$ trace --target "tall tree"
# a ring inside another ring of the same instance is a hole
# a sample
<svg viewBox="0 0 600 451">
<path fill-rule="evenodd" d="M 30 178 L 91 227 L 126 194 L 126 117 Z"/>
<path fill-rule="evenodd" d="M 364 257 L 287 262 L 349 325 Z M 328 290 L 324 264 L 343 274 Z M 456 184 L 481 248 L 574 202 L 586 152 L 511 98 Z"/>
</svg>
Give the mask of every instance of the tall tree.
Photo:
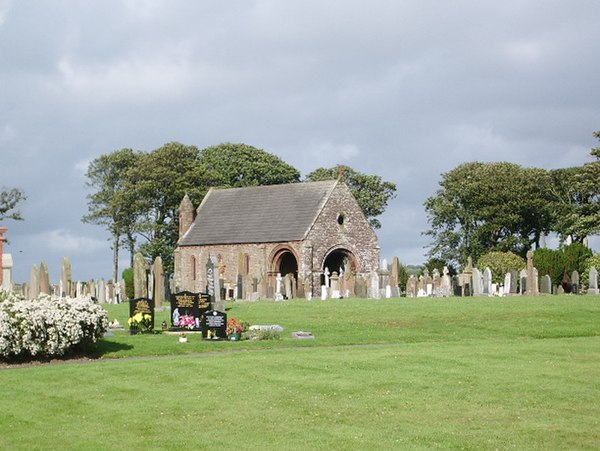
<svg viewBox="0 0 600 451">
<path fill-rule="evenodd" d="M 131 255 L 134 255 L 136 214 L 135 203 L 130 195 L 128 174 L 142 155 L 130 149 L 125 148 L 102 156 L 90 162 L 86 175 L 87 179 L 86 185 L 96 191 L 88 196 L 88 214 L 82 218 L 83 222 L 105 226 L 112 238 L 113 259 L 113 280 L 118 280 L 118 264 L 120 245 L 124 242 L 128 244 Z"/>
<path fill-rule="evenodd" d="M 442 175 L 441 188 L 424 202 L 431 228 L 424 233 L 434 238 L 428 254 L 432 257 L 437 257 L 464 265 L 470 255 L 475 261 L 481 255 L 490 251 L 513 252 L 522 255 L 534 245 L 539 247 L 542 234 L 550 232 L 551 222 L 550 192 L 551 178 L 546 170 L 534 168 L 526 168 L 510 163 L 489 163 L 474 162 L 463 164 L 449 172 Z"/>
<path fill-rule="evenodd" d="M 586 237 L 600 233 L 600 147 L 591 149 L 591 154 L 596 160 L 577 167 L 552 170 L 553 187 L 552 191 L 555 211 L 554 228 L 564 241 L 569 237 L 574 242 L 583 242 Z M 600 130 L 593 135 L 600 140 Z"/>
<path fill-rule="evenodd" d="M 19 203 L 27 199 L 22 190 L 16 188 L 8 189 L 3 187 L 0 191 L 0 220 L 10 219 L 17 220 L 24 220 L 19 210 L 16 209 Z"/>
<path fill-rule="evenodd" d="M 209 147 L 202 150 L 200 159 L 201 163 L 210 168 L 218 178 L 220 186 L 233 187 L 239 187 L 267 185 L 291 183 L 300 181 L 300 174 L 298 170 L 275 155 L 246 144 L 223 143 L 218 145 Z"/>
<path fill-rule="evenodd" d="M 142 155 L 128 173 L 128 188 L 131 198 L 135 199 L 137 215 L 136 232 L 146 240 L 139 248 L 144 255 L 152 259 L 160 255 L 167 270 L 173 270 L 173 254 L 178 238 L 178 207 L 186 193 L 194 204 L 198 204 L 211 186 L 219 185 L 220 179 L 215 172 L 201 161 L 199 150 L 194 146 L 189 146 L 176 142 L 168 143 L 153 151 Z"/>
<path fill-rule="evenodd" d="M 306 177 L 306 181 L 336 180 L 339 176 L 345 182 L 356 199 L 361 209 L 369 221 L 373 228 L 377 229 L 381 227 L 381 223 L 376 217 L 382 214 L 387 207 L 389 201 L 395 197 L 396 185 L 391 182 L 383 181 L 380 176 L 364 174 L 344 165 L 338 165 L 332 168 L 319 168 L 310 173 Z"/>
</svg>

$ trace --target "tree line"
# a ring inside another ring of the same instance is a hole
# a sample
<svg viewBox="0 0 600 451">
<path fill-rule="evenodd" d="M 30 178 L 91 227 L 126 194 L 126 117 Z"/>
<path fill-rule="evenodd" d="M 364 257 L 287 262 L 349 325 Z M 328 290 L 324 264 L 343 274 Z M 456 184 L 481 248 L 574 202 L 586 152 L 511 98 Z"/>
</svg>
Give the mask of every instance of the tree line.
<svg viewBox="0 0 600 451">
<path fill-rule="evenodd" d="M 83 222 L 104 226 L 110 234 L 113 252 L 113 279 L 118 280 L 118 256 L 122 248 L 128 249 L 131 258 L 138 251 L 151 260 L 160 255 L 168 271 L 173 269 L 173 254 L 178 238 L 178 208 L 186 193 L 194 205 L 198 205 L 211 187 L 229 188 L 302 182 L 301 175 L 298 170 L 275 155 L 246 144 L 223 143 L 200 150 L 195 146 L 172 142 L 150 152 L 138 151 L 126 148 L 102 155 L 90 162 L 86 175 L 86 185 L 94 191 L 88 195 L 88 213 L 82 218 Z M 346 166 L 339 165 L 331 168 L 319 168 L 307 175 L 303 181 L 331 180 L 342 177 L 353 193 L 366 217 L 375 228 L 382 226 L 376 217 L 384 212 L 388 203 L 395 195 L 396 187 L 394 183 L 383 181 L 380 176 L 364 174 Z"/>
<path fill-rule="evenodd" d="M 475 262 L 483 255 L 490 252 L 510 252 L 524 257 L 528 250 L 540 248 L 544 237 L 554 232 L 562 242 L 583 243 L 587 237 L 600 233 L 600 146 L 590 151 L 594 160 L 577 167 L 548 170 L 505 162 L 486 163 L 478 162 L 465 163 L 442 175 L 439 190 L 425 201 L 424 205 L 430 227 L 424 234 L 432 238 L 427 256 L 464 267 L 470 255 Z M 593 135 L 600 140 L 600 130 Z"/>
</svg>

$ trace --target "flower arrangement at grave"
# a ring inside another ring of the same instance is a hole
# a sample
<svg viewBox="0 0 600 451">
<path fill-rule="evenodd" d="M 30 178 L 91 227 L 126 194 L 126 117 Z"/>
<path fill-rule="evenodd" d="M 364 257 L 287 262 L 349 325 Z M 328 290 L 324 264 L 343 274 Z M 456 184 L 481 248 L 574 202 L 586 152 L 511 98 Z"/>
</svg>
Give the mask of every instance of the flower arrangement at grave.
<svg viewBox="0 0 600 451">
<path fill-rule="evenodd" d="M 180 327 L 186 327 L 190 329 L 192 329 L 195 327 L 196 323 L 195 317 L 192 315 L 181 315 L 179 318 L 177 326 Z"/>
<path fill-rule="evenodd" d="M 104 335 L 108 328 L 108 313 L 89 297 L 77 298 L 66 298 L 41 295 L 37 298 L 32 300 L 27 300 L 13 293 L 4 292 L 0 291 L 0 356 L 5 358 L 42 356 L 43 357 L 61 356 L 82 346 L 95 342 Z"/>
<path fill-rule="evenodd" d="M 229 337 L 236 336 L 239 340 L 239 335 L 247 331 L 250 323 L 238 321 L 235 317 L 228 318 L 226 332 Z"/>
<path fill-rule="evenodd" d="M 128 319 L 128 325 L 130 330 L 134 330 L 138 333 L 146 332 L 151 330 L 152 326 L 152 317 L 150 314 L 138 312 Z"/>
</svg>

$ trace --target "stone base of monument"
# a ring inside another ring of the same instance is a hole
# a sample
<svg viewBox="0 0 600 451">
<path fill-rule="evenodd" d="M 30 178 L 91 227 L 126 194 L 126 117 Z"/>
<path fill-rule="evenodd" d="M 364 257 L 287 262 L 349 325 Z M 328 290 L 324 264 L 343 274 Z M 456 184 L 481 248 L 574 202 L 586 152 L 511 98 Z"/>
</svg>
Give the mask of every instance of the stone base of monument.
<svg viewBox="0 0 600 451">
<path fill-rule="evenodd" d="M 600 293 L 600 289 L 594 288 L 589 288 L 587 292 L 588 295 L 599 295 Z"/>
</svg>

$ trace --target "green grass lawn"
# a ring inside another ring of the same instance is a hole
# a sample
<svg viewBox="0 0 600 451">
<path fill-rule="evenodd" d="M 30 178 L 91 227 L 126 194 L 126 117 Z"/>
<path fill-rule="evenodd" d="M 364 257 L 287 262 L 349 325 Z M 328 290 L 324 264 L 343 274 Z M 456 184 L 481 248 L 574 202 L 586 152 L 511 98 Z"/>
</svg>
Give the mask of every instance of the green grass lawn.
<svg viewBox="0 0 600 451">
<path fill-rule="evenodd" d="M 120 332 L 101 341 L 93 351 L 102 357 L 91 363 L 46 365 L 0 370 L 0 449 L 224 449 L 358 449 L 600 449 L 600 298 L 589 296 L 525 298 L 350 300 L 237 303 L 228 304 L 228 314 L 255 324 L 281 324 L 285 329 L 280 341 L 209 342 L 192 335 L 189 343 L 180 344 L 177 336 L 163 334 L 130 336 Z M 111 316 L 126 324 L 127 305 L 107 306 Z M 295 340 L 290 333 L 299 330 L 314 332 L 315 340 Z M 168 311 L 157 313 L 157 324 L 168 317 Z"/>
</svg>

